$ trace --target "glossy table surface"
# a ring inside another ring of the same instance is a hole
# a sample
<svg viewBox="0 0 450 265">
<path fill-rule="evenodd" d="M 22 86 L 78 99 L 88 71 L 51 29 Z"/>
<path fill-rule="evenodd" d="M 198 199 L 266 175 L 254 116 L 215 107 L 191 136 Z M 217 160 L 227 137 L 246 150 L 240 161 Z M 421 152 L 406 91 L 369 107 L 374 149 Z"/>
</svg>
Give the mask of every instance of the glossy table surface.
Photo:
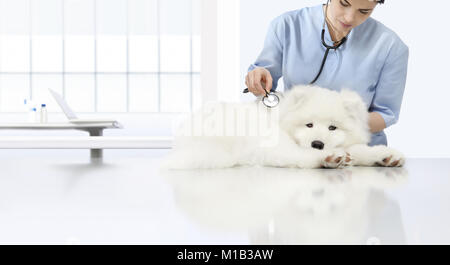
<svg viewBox="0 0 450 265">
<path fill-rule="evenodd" d="M 60 155 L 56 152 L 43 155 L 37 151 L 30 155 L 23 155 L 17 150 L 12 154 L 3 149 L 0 153 L 0 244 L 290 244 L 450 244 L 450 159 L 407 159 L 405 168 L 368 168 L 358 167 L 334 170 L 326 169 L 311 170 L 250 167 L 215 170 L 164 171 L 158 168 L 159 160 L 169 151 L 165 150 L 149 150 L 141 153 L 121 151 L 107 153 L 102 160 L 89 160 L 85 156 L 75 153 Z"/>
</svg>

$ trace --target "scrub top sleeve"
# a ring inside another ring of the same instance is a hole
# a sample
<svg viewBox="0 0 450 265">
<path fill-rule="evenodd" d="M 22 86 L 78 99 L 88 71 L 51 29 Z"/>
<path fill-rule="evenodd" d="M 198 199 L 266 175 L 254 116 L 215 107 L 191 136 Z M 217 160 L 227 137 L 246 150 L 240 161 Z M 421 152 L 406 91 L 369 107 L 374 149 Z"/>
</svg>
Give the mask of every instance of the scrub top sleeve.
<svg viewBox="0 0 450 265">
<path fill-rule="evenodd" d="M 270 72 L 273 79 L 272 90 L 276 90 L 278 82 L 282 75 L 283 51 L 283 43 L 281 42 L 280 35 L 282 35 L 284 31 L 284 22 L 280 16 L 271 22 L 266 36 L 263 49 L 254 64 L 250 65 L 248 72 L 253 70 L 258 67 L 264 67 Z"/>
<path fill-rule="evenodd" d="M 396 123 L 399 119 L 400 109 L 404 92 L 406 82 L 409 53 L 409 48 L 405 45 L 398 51 L 393 51 L 388 57 L 385 64 L 382 69 L 378 83 L 375 89 L 375 94 L 371 105 L 369 109 L 370 112 L 377 112 L 382 116 L 386 124 L 386 128 Z"/>
</svg>

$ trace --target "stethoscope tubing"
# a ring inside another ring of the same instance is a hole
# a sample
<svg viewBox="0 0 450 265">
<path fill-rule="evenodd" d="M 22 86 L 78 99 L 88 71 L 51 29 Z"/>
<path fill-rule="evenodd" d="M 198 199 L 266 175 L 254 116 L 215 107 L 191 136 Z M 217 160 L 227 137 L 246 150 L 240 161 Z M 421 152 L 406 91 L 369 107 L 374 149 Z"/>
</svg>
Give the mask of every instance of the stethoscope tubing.
<svg viewBox="0 0 450 265">
<path fill-rule="evenodd" d="M 310 85 L 314 84 L 320 76 L 322 72 L 328 56 L 329 52 L 331 49 L 335 50 L 337 49 L 346 42 L 347 38 L 345 37 L 341 40 L 337 46 L 332 46 L 328 45 L 325 41 L 325 30 L 323 27 L 322 31 L 321 36 L 322 45 L 326 48 L 326 51 L 322 60 L 321 66 L 319 71 L 315 78 L 310 83 Z"/>
</svg>

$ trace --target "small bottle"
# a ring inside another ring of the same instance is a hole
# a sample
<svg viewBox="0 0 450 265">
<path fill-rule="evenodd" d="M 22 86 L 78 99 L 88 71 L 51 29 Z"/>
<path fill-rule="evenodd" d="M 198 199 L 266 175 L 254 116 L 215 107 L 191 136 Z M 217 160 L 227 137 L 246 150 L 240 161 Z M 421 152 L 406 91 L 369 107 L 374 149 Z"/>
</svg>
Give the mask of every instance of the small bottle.
<svg viewBox="0 0 450 265">
<path fill-rule="evenodd" d="M 34 107 L 30 109 L 29 116 L 29 122 L 34 123 L 40 122 L 39 121 L 39 117 L 37 111 L 38 110 Z"/>
<path fill-rule="evenodd" d="M 40 122 L 42 123 L 46 123 L 48 122 L 47 111 L 46 104 L 41 104 L 40 118 Z"/>
<path fill-rule="evenodd" d="M 32 123 L 39 122 L 39 118 L 37 121 L 36 119 L 36 115 L 37 115 L 36 111 L 32 110 L 36 108 L 35 104 L 32 103 L 34 102 L 30 99 L 24 99 L 24 108 L 25 106 L 24 112 L 25 110 L 28 114 L 28 122 Z"/>
</svg>

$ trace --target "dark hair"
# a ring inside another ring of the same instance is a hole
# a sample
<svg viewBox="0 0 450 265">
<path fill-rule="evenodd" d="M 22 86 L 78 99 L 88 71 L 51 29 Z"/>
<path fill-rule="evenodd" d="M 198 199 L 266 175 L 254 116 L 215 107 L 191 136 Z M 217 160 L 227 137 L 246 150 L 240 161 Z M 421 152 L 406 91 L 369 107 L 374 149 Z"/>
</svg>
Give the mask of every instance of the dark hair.
<svg viewBox="0 0 450 265">
<path fill-rule="evenodd" d="M 377 3 L 381 4 L 385 4 L 384 3 L 385 0 L 377 0 Z"/>
</svg>

